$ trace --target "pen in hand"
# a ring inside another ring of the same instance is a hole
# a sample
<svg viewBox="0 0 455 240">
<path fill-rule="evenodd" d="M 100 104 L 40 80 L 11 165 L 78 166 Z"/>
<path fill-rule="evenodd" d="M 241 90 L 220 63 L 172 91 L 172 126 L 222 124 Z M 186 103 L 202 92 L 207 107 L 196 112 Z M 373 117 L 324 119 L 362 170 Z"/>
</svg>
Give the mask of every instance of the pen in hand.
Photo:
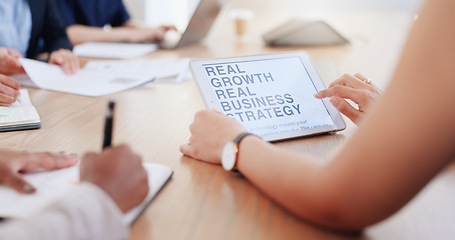
<svg viewBox="0 0 455 240">
<path fill-rule="evenodd" d="M 115 104 L 115 100 L 111 99 L 108 104 L 105 118 L 104 135 L 103 145 L 102 148 L 104 149 L 107 147 L 111 146 L 112 140 L 113 126 L 114 110 Z"/>
</svg>

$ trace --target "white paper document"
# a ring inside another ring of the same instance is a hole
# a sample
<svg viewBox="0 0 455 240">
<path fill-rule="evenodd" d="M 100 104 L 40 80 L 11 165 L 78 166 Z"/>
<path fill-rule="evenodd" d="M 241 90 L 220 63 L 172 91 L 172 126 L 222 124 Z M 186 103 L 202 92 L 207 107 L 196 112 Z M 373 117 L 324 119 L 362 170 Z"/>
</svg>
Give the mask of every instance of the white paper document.
<svg viewBox="0 0 455 240">
<path fill-rule="evenodd" d="M 27 89 L 20 89 L 20 95 L 15 102 L 8 107 L 4 107 L 0 106 L 0 132 L 3 131 L 21 130 L 28 129 L 33 129 L 41 127 L 41 123 L 40 118 L 35 108 L 32 104 L 29 97 Z"/>
<path fill-rule="evenodd" d="M 36 187 L 37 191 L 32 194 L 20 194 L 13 189 L 4 185 L 0 185 L 0 217 L 5 218 L 27 218 L 39 213 L 43 209 L 54 201 L 60 196 L 71 190 L 79 181 L 79 166 L 72 166 L 74 167 L 50 171 L 24 174 L 24 178 L 29 182 Z M 124 222 L 131 225 L 135 220 L 143 211 L 154 197 L 160 190 L 171 176 L 173 171 L 168 167 L 160 164 L 152 163 L 143 163 L 144 166 L 148 173 L 149 191 L 147 196 L 141 204 L 132 209 L 124 215 Z"/>
<path fill-rule="evenodd" d="M 162 79 L 168 79 L 172 78 L 174 82 L 179 82 L 186 78 L 189 71 L 189 66 L 190 58 L 183 58 L 181 59 L 171 59 L 149 60 L 95 60 L 90 61 L 84 66 L 84 70 L 96 72 L 103 72 L 114 75 L 128 75 L 138 77 L 155 77 L 157 80 Z"/>
<path fill-rule="evenodd" d="M 64 73 L 60 66 L 23 58 L 19 60 L 30 78 L 39 88 L 50 90 L 94 97 L 106 95 L 122 91 L 140 86 L 154 80 L 153 75 L 146 76 L 130 74 L 115 74 L 104 71 L 100 71 L 81 69 L 76 74 L 68 75 Z"/>
<path fill-rule="evenodd" d="M 20 82 L 22 88 L 23 87 L 28 87 L 39 88 L 29 77 L 26 73 L 22 74 L 14 74 L 9 76 L 15 79 Z"/>
<path fill-rule="evenodd" d="M 76 56 L 86 57 L 103 58 L 124 59 L 137 57 L 148 54 L 154 51 L 158 48 L 157 44 L 146 44 L 122 43 L 115 43 L 93 42 L 89 42 L 87 43 L 79 44 L 74 47 L 73 51 Z"/>
</svg>

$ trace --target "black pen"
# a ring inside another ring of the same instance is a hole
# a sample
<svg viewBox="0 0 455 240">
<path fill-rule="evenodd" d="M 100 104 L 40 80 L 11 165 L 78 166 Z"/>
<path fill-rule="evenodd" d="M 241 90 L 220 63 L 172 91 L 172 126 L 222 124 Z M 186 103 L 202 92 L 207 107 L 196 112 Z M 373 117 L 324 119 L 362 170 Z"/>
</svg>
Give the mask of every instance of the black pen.
<svg viewBox="0 0 455 240">
<path fill-rule="evenodd" d="M 107 147 L 111 146 L 112 140 L 113 126 L 114 110 L 115 104 L 115 100 L 111 99 L 108 104 L 105 118 L 104 137 L 103 144 L 102 148 L 104 149 Z"/>
</svg>

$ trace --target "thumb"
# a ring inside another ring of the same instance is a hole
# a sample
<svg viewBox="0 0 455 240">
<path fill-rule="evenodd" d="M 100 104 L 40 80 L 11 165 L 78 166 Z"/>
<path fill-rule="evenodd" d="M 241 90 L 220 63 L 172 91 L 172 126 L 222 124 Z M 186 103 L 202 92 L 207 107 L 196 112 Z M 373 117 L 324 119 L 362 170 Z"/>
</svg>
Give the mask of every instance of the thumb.
<svg viewBox="0 0 455 240">
<path fill-rule="evenodd" d="M 3 183 L 13 188 L 17 191 L 21 193 L 34 193 L 36 190 L 34 186 L 33 186 L 22 178 L 22 176 L 18 173 L 14 173 L 14 172 L 9 175 L 5 177 Z"/>
<path fill-rule="evenodd" d="M 17 58 L 21 58 L 22 56 L 22 54 L 18 51 L 14 49 L 8 49 L 8 51 L 13 57 Z"/>
<path fill-rule="evenodd" d="M 58 55 L 57 56 L 55 55 L 52 56 L 52 54 L 49 60 L 49 63 L 58 65 L 62 65 L 64 61 L 63 59 L 64 58 Z"/>
<path fill-rule="evenodd" d="M 330 99 L 330 101 L 337 109 L 340 112 L 350 119 L 353 122 L 357 125 L 357 122 L 360 116 L 360 112 L 352 106 L 345 100 L 341 98 L 335 96 Z"/>
<path fill-rule="evenodd" d="M 187 156 L 191 156 L 191 146 L 188 144 L 183 144 L 185 145 L 181 145 L 180 148 L 180 152 L 185 155 Z"/>
</svg>

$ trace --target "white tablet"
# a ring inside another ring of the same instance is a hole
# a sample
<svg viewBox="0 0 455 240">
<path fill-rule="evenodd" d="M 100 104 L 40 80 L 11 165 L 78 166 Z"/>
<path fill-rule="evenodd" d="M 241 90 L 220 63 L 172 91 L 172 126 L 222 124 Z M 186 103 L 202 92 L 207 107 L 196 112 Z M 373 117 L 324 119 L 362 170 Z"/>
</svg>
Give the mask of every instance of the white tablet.
<svg viewBox="0 0 455 240">
<path fill-rule="evenodd" d="M 273 141 L 338 131 L 345 129 L 345 124 L 336 108 L 326 99 L 318 100 L 312 95 L 325 88 L 308 54 L 303 51 L 229 58 L 195 60 L 190 62 L 190 68 L 208 108 L 213 108 L 237 120 L 245 126 L 248 131 L 260 136 L 266 141 Z"/>
</svg>

